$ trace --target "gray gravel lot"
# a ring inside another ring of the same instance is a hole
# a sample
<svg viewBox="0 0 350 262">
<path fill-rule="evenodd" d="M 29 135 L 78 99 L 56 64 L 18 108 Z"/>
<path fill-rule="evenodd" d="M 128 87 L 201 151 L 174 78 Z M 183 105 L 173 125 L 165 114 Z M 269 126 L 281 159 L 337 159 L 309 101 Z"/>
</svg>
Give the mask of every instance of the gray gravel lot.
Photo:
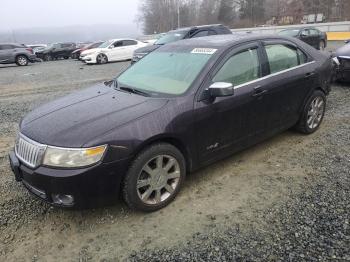
<svg viewBox="0 0 350 262">
<path fill-rule="evenodd" d="M 128 62 L 107 64 L 102 66 L 88 66 L 69 60 L 34 64 L 28 67 L 0 66 L 0 261 L 118 261 L 122 260 L 139 261 L 233 261 L 350 261 L 350 191 L 350 88 L 343 85 L 334 85 L 329 100 L 327 113 L 321 129 L 310 137 L 289 131 L 267 141 L 190 175 L 175 202 L 159 212 L 146 214 L 129 211 L 123 203 L 91 210 L 72 211 L 53 208 L 29 195 L 20 184 L 16 183 L 8 165 L 7 154 L 13 145 L 20 118 L 34 107 L 68 93 L 111 78 L 128 66 Z"/>
</svg>

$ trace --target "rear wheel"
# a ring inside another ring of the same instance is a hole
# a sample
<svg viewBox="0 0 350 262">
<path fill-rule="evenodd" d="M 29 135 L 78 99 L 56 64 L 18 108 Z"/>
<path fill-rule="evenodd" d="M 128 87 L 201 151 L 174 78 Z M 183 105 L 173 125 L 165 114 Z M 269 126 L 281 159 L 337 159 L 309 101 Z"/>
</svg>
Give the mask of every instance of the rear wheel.
<svg viewBox="0 0 350 262">
<path fill-rule="evenodd" d="M 179 191 L 186 175 L 185 161 L 183 156 L 177 148 L 169 144 L 161 143 L 159 144 L 155 144 L 142 151 L 135 159 L 130 167 L 123 184 L 123 197 L 128 206 L 132 209 L 150 212 L 158 210 L 169 204 L 175 197 Z"/>
<path fill-rule="evenodd" d="M 310 134 L 316 131 L 320 126 L 324 117 L 326 106 L 326 98 L 325 94 L 321 91 L 320 90 L 316 90 L 310 97 L 307 102 L 303 111 L 300 119 L 299 122 L 296 127 L 297 130 L 305 134 Z"/>
<path fill-rule="evenodd" d="M 17 56 L 16 60 L 16 64 L 19 66 L 24 66 L 28 65 L 28 59 L 27 57 L 23 55 L 18 55 L 20 56 Z"/>
<path fill-rule="evenodd" d="M 106 55 L 104 54 L 99 54 L 96 58 L 97 65 L 98 64 L 106 64 L 108 61 L 108 59 Z"/>
</svg>

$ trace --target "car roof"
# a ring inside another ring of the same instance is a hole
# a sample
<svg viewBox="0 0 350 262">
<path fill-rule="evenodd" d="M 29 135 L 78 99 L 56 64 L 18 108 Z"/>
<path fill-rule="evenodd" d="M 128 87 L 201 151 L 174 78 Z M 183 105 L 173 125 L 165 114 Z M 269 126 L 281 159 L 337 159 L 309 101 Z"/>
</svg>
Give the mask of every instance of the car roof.
<svg viewBox="0 0 350 262">
<path fill-rule="evenodd" d="M 300 45 L 305 46 L 302 42 L 297 39 L 285 36 L 273 35 L 268 35 L 253 33 L 239 34 L 235 34 L 209 36 L 205 37 L 187 39 L 178 41 L 176 42 L 170 43 L 162 47 L 161 49 L 166 48 L 172 49 L 173 48 L 182 47 L 180 46 L 194 48 L 198 47 L 213 48 L 220 50 L 224 50 L 236 44 L 252 41 L 267 40 L 282 40 L 292 42 L 296 42 Z"/>
<path fill-rule="evenodd" d="M 117 41 L 130 40 L 137 41 L 137 40 L 129 38 L 119 38 L 115 39 L 111 39 L 106 41 L 113 42 Z"/>
<path fill-rule="evenodd" d="M 225 27 L 221 24 L 213 24 L 209 25 L 202 25 L 196 26 L 186 27 L 175 29 L 168 32 L 181 31 L 187 31 L 195 29 L 201 29 L 210 28 L 221 27 Z"/>
<path fill-rule="evenodd" d="M 167 44 L 169 46 L 179 46 L 183 45 L 196 47 L 194 46 L 205 46 L 215 48 L 220 48 L 220 47 L 224 48 L 227 46 L 231 46 L 232 44 L 240 42 L 244 40 L 253 40 L 258 39 L 267 38 L 267 36 L 265 36 L 257 34 L 235 34 L 231 35 L 219 35 L 187 39 Z M 275 36 L 273 37 L 277 37 L 279 36 Z"/>
</svg>

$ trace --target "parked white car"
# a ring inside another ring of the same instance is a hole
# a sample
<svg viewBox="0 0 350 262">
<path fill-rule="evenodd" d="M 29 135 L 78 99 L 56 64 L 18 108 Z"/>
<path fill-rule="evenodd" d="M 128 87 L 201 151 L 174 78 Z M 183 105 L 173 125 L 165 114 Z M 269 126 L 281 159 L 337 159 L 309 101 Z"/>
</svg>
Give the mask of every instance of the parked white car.
<svg viewBox="0 0 350 262">
<path fill-rule="evenodd" d="M 105 42 L 97 48 L 87 50 L 81 53 L 80 59 L 88 64 L 103 64 L 114 61 L 130 60 L 132 57 L 135 50 L 142 47 L 146 46 L 149 44 L 132 39 L 113 39 Z"/>
</svg>

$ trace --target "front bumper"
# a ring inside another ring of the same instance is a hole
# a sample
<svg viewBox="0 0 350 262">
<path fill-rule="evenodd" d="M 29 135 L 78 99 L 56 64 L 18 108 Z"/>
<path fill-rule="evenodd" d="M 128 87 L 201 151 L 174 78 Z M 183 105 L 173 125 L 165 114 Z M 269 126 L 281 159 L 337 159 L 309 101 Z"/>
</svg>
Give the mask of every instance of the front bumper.
<svg viewBox="0 0 350 262">
<path fill-rule="evenodd" d="M 96 56 L 94 55 L 87 55 L 83 56 L 80 56 L 80 60 L 81 60 L 86 63 L 96 63 Z"/>
<path fill-rule="evenodd" d="M 9 157 L 11 168 L 15 176 L 16 181 L 21 181 L 28 191 L 37 197 L 55 206 L 66 207 L 87 207 L 95 205 L 108 196 L 114 197 L 118 195 L 121 182 L 124 175 L 127 171 L 129 160 L 122 160 L 111 163 L 101 163 L 94 166 L 80 169 L 55 169 L 41 166 L 35 169 L 31 169 L 26 166 L 18 159 L 13 151 L 10 151 Z M 71 204 L 67 205 L 54 201 L 57 195 L 71 196 L 74 200 Z"/>
</svg>

